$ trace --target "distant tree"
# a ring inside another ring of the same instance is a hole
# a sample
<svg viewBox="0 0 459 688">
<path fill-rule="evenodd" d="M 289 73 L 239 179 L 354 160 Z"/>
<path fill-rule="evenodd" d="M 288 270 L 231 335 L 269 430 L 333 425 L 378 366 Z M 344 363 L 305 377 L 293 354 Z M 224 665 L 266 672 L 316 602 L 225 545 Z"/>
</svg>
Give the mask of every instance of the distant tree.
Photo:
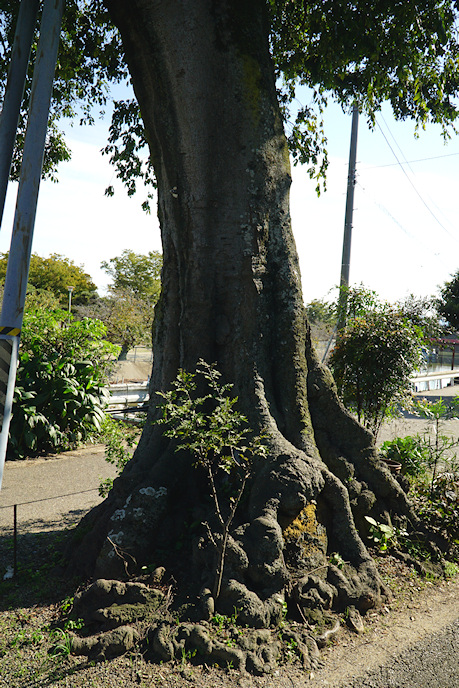
<svg viewBox="0 0 459 688">
<path fill-rule="evenodd" d="M 31 257 L 28 284 L 29 288 L 51 292 L 59 299 L 61 305 L 66 305 L 68 297 L 68 286 L 74 286 L 72 301 L 75 305 L 88 302 L 97 295 L 97 288 L 90 276 L 84 270 L 82 266 L 77 266 L 72 260 L 55 253 L 46 258 L 33 253 Z M 0 253 L 0 280 L 5 280 L 8 258 L 8 253 Z"/>
<path fill-rule="evenodd" d="M 56 311 L 61 308 L 61 304 L 60 300 L 53 292 L 46 290 L 39 290 L 29 284 L 26 293 L 25 308 L 25 312 L 33 310 L 40 310 Z M 3 300 L 4 286 L 4 281 L 0 279 L 0 304 Z"/>
<path fill-rule="evenodd" d="M 459 329 L 459 270 L 457 270 L 445 284 L 440 289 L 439 297 L 436 302 L 436 306 L 438 314 L 447 321 L 450 326 L 455 329 Z"/>
<path fill-rule="evenodd" d="M 153 317 L 151 306 L 147 300 L 138 297 L 131 290 L 120 288 L 111 288 L 109 296 L 103 299 L 100 308 L 99 315 L 107 329 L 107 339 L 112 342 L 121 346 L 118 360 L 125 360 L 129 350 L 135 346 L 144 344 L 151 347 L 151 332 Z"/>
<path fill-rule="evenodd" d="M 37 289 L 29 284 L 27 290 L 25 304 L 25 312 L 41 310 L 56 311 L 61 308 L 61 302 L 57 295 L 53 292 L 45 289 Z M 1 289 L 3 293 L 3 284 Z"/>
<path fill-rule="evenodd" d="M 396 302 L 395 306 L 405 318 L 421 331 L 423 336 L 427 343 L 442 336 L 445 330 L 440 321 L 436 305 L 436 300 L 432 297 L 418 297 L 410 293 L 407 297 Z"/>
<path fill-rule="evenodd" d="M 102 268 L 113 280 L 112 288 L 115 290 L 122 290 L 125 294 L 128 290 L 137 298 L 146 300 L 153 305 L 158 301 L 161 285 L 162 254 L 157 251 L 150 251 L 147 255 L 135 253 L 131 250 L 125 249 L 120 256 L 112 258 L 101 263 Z"/>
<path fill-rule="evenodd" d="M 310 323 L 318 325 L 333 326 L 336 324 L 336 313 L 334 309 L 334 304 L 325 300 L 324 297 L 320 299 L 314 299 L 305 305 L 306 314 Z"/>
</svg>

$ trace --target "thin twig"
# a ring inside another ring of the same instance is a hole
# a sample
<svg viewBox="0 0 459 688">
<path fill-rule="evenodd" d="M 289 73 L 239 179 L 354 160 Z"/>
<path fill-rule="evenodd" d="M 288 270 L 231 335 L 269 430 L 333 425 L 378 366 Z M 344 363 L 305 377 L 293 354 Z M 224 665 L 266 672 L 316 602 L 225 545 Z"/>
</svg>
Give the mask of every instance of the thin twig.
<svg viewBox="0 0 459 688">
<path fill-rule="evenodd" d="M 230 510 L 230 513 L 226 522 L 223 522 L 223 539 L 219 554 L 219 559 L 216 578 L 214 588 L 214 599 L 217 600 L 220 594 L 224 567 L 225 558 L 230 526 L 233 519 L 243 493 L 248 475 L 250 474 L 247 471 L 243 478 L 237 495 Z"/>
<path fill-rule="evenodd" d="M 306 619 L 298 603 L 296 605 L 302 619 L 304 624 L 309 628 L 310 628 L 309 622 Z"/>
<path fill-rule="evenodd" d="M 207 463 L 207 467 L 208 471 L 209 481 L 211 485 L 212 495 L 217 516 L 223 528 L 224 528 L 225 524 L 224 520 L 222 516 L 220 508 L 213 475 L 212 469 L 210 463 Z"/>
<path fill-rule="evenodd" d="M 206 528 L 209 539 L 215 548 L 217 548 L 217 543 L 216 543 L 209 525 L 207 521 L 203 521 L 202 524 L 205 528 Z"/>
<path fill-rule="evenodd" d="M 116 555 L 121 559 L 122 559 L 125 570 L 126 575 L 129 576 L 131 575 L 128 570 L 128 562 L 126 556 L 130 558 L 135 565 L 137 565 L 137 562 L 135 558 L 127 552 L 120 549 L 107 535 L 107 539 L 112 546 Z"/>
</svg>

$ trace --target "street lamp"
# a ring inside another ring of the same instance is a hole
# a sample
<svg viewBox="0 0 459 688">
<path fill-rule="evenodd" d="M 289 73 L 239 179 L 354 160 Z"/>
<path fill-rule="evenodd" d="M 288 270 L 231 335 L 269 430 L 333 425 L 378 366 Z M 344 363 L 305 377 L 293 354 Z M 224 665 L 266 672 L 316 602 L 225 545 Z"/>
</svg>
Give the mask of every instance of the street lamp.
<svg viewBox="0 0 459 688">
<path fill-rule="evenodd" d="M 68 317 L 70 321 L 71 310 L 72 298 L 72 294 L 75 288 L 74 286 L 69 286 L 67 287 L 69 295 L 68 300 Z"/>
</svg>

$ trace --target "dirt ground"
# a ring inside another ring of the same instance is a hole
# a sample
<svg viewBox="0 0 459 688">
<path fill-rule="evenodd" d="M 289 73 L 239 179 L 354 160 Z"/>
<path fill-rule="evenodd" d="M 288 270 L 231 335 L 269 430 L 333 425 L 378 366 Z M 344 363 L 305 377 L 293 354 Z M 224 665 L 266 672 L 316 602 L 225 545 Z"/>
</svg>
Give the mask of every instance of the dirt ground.
<svg viewBox="0 0 459 688">
<path fill-rule="evenodd" d="M 90 662 L 79 657 L 67 656 L 51 660 L 49 656 L 49 640 L 39 641 L 46 623 L 52 625 L 56 612 L 56 605 L 45 606 L 30 604 L 17 606 L 10 610 L 0 609 L 0 624 L 4 635 L 0 642 L 0 688 L 28 688 L 51 685 L 57 688 L 139 688 L 190 688 L 332 688 L 405 688 L 409 685 L 418 688 L 453 688 L 459 684 L 459 665 L 455 670 L 454 663 L 458 661 L 458 654 L 447 657 L 448 647 L 441 660 L 453 662 L 452 675 L 458 678 L 447 684 L 416 682 L 416 666 L 408 667 L 410 681 L 390 683 L 367 680 L 368 673 L 385 666 L 396 664 L 401 653 L 445 627 L 459 617 L 459 579 L 438 583 L 424 582 L 406 572 L 407 576 L 399 578 L 400 590 L 392 602 L 378 611 L 372 612 L 365 617 L 365 631 L 359 636 L 343 627 L 330 646 L 321 651 L 320 666 L 305 670 L 294 662 L 281 665 L 271 673 L 263 676 L 253 676 L 230 669 L 195 665 L 186 658 L 176 663 L 153 664 L 145 662 L 140 653 L 133 653 L 105 662 Z M 398 564 L 389 557 L 385 564 L 388 575 L 392 566 L 397 570 Z M 12 642 L 8 643 L 10 627 Z"/>
<path fill-rule="evenodd" d="M 120 361 L 116 363 L 116 367 L 110 379 L 111 384 L 117 383 L 138 382 L 142 382 L 148 380 L 150 376 L 152 368 L 152 361 L 134 361 L 128 360 L 126 361 Z"/>
<path fill-rule="evenodd" d="M 129 656 L 96 665 L 82 664 L 80 659 L 70 657 L 61 666 L 60 676 L 47 674 L 47 682 L 31 683 L 20 678 L 14 679 L 0 670 L 0 687 L 19 688 L 31 685 L 50 685 L 75 688 L 90 686 L 97 688 L 133 688 L 137 686 L 160 686 L 166 688 L 183 688 L 191 686 L 203 688 L 348 688 L 365 685 L 362 677 L 370 671 L 392 662 L 401 652 L 459 619 L 459 577 L 448 581 L 421 580 L 409 567 L 390 556 L 378 559 L 382 577 L 392 590 L 394 598 L 378 610 L 370 611 L 364 619 L 365 630 L 360 636 L 346 628 L 344 617 L 341 629 L 328 646 L 322 650 L 319 665 L 306 671 L 294 663 L 281 666 L 271 674 L 259 677 L 242 675 L 236 671 L 194 666 L 186 660 L 179 665 L 146 665 L 140 656 Z M 385 423 L 378 439 L 378 444 L 393 437 L 432 431 L 427 422 L 411 415 Z M 447 421 L 442 432 L 455 436 L 459 435 L 459 419 Z M 2 609 L 0 604 L 0 627 L 5 627 L 4 615 L 12 613 L 24 615 L 23 611 Z M 30 614 L 53 615 L 53 609 L 31 607 Z M 126 374 L 138 374 L 139 363 L 126 362 Z M 441 391 L 442 396 L 451 396 L 459 393 L 459 388 L 448 388 Z M 64 489 L 63 468 L 68 462 L 60 460 L 59 481 Z M 420 396 L 439 397 L 440 391 Z M 23 666 L 29 661 L 25 655 L 20 659 Z M 457 669 L 457 683 L 450 686 L 459 685 L 459 659 Z M 35 652 L 32 646 L 25 651 Z"/>
</svg>

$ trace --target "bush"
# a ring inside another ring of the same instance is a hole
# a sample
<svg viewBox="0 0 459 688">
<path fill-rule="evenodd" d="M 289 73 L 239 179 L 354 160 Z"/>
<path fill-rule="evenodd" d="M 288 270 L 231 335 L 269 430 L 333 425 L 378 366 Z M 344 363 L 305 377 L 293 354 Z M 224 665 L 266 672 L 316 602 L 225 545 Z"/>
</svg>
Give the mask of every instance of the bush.
<svg viewBox="0 0 459 688">
<path fill-rule="evenodd" d="M 104 340 L 105 329 L 102 323 L 86 319 L 76 322 L 64 311 L 49 312 L 39 308 L 25 314 L 16 381 L 8 451 L 9 458 L 21 458 L 42 453 L 66 450 L 89 438 L 100 429 L 109 395 L 106 388 L 107 376 L 111 365 L 110 359 L 115 358 L 119 349 Z"/>
<path fill-rule="evenodd" d="M 418 436 L 407 436 L 402 438 L 398 437 L 392 440 L 385 441 L 381 446 L 381 451 L 386 458 L 401 464 L 403 474 L 415 477 L 424 474 L 428 465 L 429 457 L 429 452 L 422 438 Z"/>
<path fill-rule="evenodd" d="M 376 436 L 385 417 L 389 416 L 397 404 L 404 403 L 408 397 L 410 376 L 420 364 L 423 339 L 421 331 L 407 320 L 400 312 L 387 305 L 376 305 L 373 309 L 348 321 L 346 328 L 340 333 L 330 359 L 330 363 L 340 395 L 345 405 L 356 414 L 359 421 Z"/>
<path fill-rule="evenodd" d="M 105 443 L 105 460 L 116 467 L 118 476 L 132 457 L 133 451 L 133 447 L 137 444 L 141 431 L 146 419 L 146 414 L 137 414 L 136 420 L 139 423 L 135 425 L 129 425 L 122 421 L 116 420 L 108 414 L 106 414 L 99 437 L 101 442 Z M 113 478 L 102 479 L 99 485 L 99 495 L 105 498 L 113 487 Z"/>
</svg>

